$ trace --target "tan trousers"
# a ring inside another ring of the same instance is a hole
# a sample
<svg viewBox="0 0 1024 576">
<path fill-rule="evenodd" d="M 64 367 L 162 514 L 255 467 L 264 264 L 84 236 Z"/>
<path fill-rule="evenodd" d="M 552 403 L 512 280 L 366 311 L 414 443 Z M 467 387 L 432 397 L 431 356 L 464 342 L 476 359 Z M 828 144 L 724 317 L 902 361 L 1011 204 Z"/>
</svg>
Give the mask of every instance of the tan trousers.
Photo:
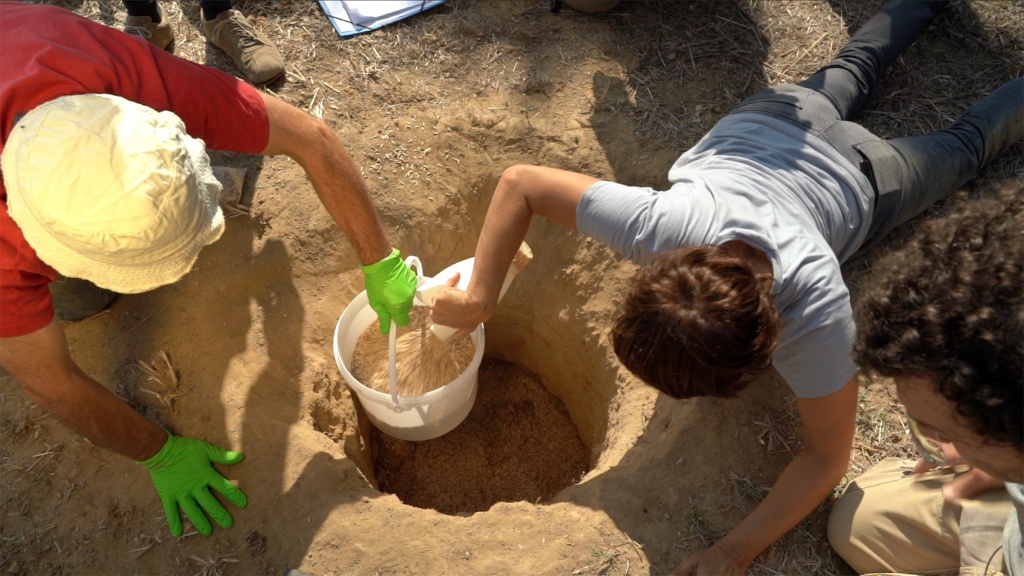
<svg viewBox="0 0 1024 576">
<path fill-rule="evenodd" d="M 941 487 L 954 476 L 954 469 L 944 468 L 921 474 L 910 474 L 915 462 L 891 458 L 880 462 L 856 479 L 834 505 L 829 521 L 828 534 L 831 545 L 844 560 L 860 574 L 907 574 L 928 575 L 959 574 L 966 576 L 1002 574 L 1004 570 L 1001 550 L 1003 529 L 1013 508 L 1006 490 L 990 492 L 959 504 L 949 504 L 942 498 Z"/>
</svg>

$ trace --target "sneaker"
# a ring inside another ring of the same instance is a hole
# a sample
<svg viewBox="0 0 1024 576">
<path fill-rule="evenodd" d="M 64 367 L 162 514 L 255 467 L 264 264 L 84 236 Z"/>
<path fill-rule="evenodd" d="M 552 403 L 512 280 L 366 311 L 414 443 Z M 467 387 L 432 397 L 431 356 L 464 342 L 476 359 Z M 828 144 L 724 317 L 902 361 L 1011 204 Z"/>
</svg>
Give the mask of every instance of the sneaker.
<svg viewBox="0 0 1024 576">
<path fill-rule="evenodd" d="M 158 23 L 152 21 L 152 18 L 148 16 L 132 16 L 128 15 L 126 19 L 125 24 L 123 29 L 126 33 L 143 37 L 149 42 L 160 49 L 170 51 L 172 50 L 174 41 L 173 30 L 169 22 L 165 19 Z"/>
<path fill-rule="evenodd" d="M 255 84 L 265 84 L 273 81 L 284 75 L 284 62 L 280 53 L 265 36 L 258 32 L 240 11 L 232 9 L 220 13 L 215 19 L 204 22 L 204 31 L 208 41 L 228 54 L 245 77 Z"/>
</svg>

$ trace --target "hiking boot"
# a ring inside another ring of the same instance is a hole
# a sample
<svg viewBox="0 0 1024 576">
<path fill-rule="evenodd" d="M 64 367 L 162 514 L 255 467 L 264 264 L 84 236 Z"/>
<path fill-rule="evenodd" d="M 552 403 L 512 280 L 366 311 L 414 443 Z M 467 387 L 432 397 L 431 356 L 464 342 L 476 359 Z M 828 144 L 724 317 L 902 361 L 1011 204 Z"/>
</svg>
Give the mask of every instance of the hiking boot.
<svg viewBox="0 0 1024 576">
<path fill-rule="evenodd" d="M 232 9 L 220 13 L 215 19 L 204 22 L 204 32 L 208 41 L 228 54 L 245 77 L 255 84 L 265 84 L 273 81 L 284 75 L 284 62 L 282 56 L 266 37 L 256 30 L 240 11 Z"/>
<path fill-rule="evenodd" d="M 160 22 L 153 22 L 151 17 L 147 16 L 133 16 L 129 15 L 126 19 L 123 31 L 129 34 L 140 36 L 144 38 L 150 43 L 160 49 L 170 51 L 173 49 L 174 40 L 173 29 L 167 19 Z"/>
</svg>

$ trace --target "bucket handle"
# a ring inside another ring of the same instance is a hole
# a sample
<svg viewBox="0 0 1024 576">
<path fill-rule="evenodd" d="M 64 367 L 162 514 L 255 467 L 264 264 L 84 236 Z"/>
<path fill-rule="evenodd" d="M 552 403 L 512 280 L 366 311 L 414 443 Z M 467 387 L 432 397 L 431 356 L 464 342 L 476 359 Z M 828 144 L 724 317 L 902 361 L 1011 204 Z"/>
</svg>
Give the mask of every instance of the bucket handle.
<svg viewBox="0 0 1024 576">
<path fill-rule="evenodd" d="M 392 318 L 389 333 L 389 366 L 390 390 L 392 401 L 397 410 L 401 408 L 397 387 L 396 352 L 396 342 L 397 326 Z M 417 256 L 408 256 L 405 261 L 406 265 L 415 270 L 417 274 L 417 284 L 418 286 L 423 278 L 422 265 Z"/>
</svg>

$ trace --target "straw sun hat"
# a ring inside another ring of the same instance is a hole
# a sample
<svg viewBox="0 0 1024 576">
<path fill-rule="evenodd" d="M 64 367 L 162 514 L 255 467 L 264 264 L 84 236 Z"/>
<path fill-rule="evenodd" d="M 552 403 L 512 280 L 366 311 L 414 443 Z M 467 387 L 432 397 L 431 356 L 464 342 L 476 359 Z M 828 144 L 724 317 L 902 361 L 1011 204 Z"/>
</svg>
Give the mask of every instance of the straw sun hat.
<svg viewBox="0 0 1024 576">
<path fill-rule="evenodd" d="M 181 118 L 168 111 L 160 112 L 117 96 L 98 94 L 64 96 L 34 108 L 16 123 L 0 158 L 10 214 L 39 258 L 65 276 L 89 280 L 98 286 L 122 293 L 140 293 L 178 280 L 190 270 L 202 248 L 218 239 L 224 230 L 224 218 L 218 202 L 221 186 L 212 174 L 203 141 L 188 136 Z"/>
</svg>

